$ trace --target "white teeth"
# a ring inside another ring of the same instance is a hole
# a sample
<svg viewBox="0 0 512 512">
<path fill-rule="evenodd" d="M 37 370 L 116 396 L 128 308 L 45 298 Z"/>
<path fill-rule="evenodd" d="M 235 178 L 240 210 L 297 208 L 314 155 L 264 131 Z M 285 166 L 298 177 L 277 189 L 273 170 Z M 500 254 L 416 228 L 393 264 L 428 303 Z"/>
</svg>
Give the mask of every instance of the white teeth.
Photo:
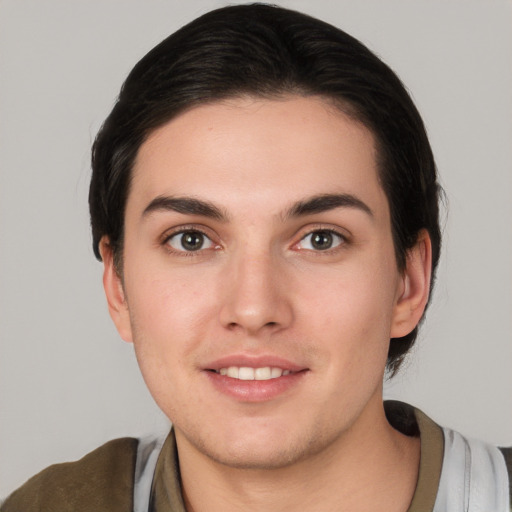
<svg viewBox="0 0 512 512">
<path fill-rule="evenodd" d="M 271 378 L 277 378 L 281 376 L 283 372 L 280 368 L 272 368 L 271 371 Z"/>
<path fill-rule="evenodd" d="M 216 372 L 222 375 L 241 380 L 268 380 L 277 378 L 288 375 L 292 373 L 290 370 L 285 370 L 275 367 L 262 367 L 258 368 L 246 367 L 239 367 L 232 366 L 225 368 L 221 368 Z"/>
<path fill-rule="evenodd" d="M 271 377 L 271 368 L 269 367 L 265 367 L 261 368 L 256 368 L 254 372 L 256 381 L 257 380 L 269 380 Z"/>
<path fill-rule="evenodd" d="M 229 377 L 238 379 L 239 377 L 239 368 L 237 367 L 229 367 L 227 370 L 227 376 Z"/>
<path fill-rule="evenodd" d="M 241 380 L 254 380 L 255 376 L 254 373 L 255 373 L 253 368 L 247 367 L 240 367 L 239 370 L 239 374 L 238 378 Z"/>
</svg>

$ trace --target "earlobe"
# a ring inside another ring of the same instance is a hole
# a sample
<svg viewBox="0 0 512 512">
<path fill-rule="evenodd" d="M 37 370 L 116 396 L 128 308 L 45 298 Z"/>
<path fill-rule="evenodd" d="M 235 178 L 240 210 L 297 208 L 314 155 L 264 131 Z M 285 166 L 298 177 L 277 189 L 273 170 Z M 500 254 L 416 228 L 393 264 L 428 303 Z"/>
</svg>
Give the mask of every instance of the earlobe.
<svg viewBox="0 0 512 512">
<path fill-rule="evenodd" d="M 406 267 L 401 277 L 402 281 L 395 307 L 393 318 L 391 333 L 391 338 L 397 338 L 405 336 L 411 332 L 418 324 L 422 316 L 428 301 L 430 288 L 432 256 L 431 242 L 429 234 L 425 229 L 419 233 L 416 245 L 407 252 Z"/>
<path fill-rule="evenodd" d="M 122 281 L 115 266 L 113 252 L 108 237 L 102 237 L 99 247 L 104 267 L 103 278 L 103 284 L 110 315 L 122 339 L 128 342 L 132 342 L 132 334 L 128 306 L 125 297 Z"/>
</svg>

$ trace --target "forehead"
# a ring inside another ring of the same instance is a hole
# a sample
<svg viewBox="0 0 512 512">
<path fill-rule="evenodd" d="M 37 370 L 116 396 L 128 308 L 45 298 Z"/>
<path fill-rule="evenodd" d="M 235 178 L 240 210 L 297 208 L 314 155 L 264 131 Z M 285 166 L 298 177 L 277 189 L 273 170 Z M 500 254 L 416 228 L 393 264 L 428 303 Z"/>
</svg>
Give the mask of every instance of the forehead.
<svg viewBox="0 0 512 512">
<path fill-rule="evenodd" d="M 378 177 L 373 134 L 364 126 L 319 97 L 291 97 L 275 100 L 248 98 L 237 98 L 196 107 L 182 114 L 154 131 L 142 145 L 136 159 L 127 209 L 141 208 L 156 197 L 163 195 L 205 197 L 227 207 L 265 208 L 278 211 L 286 202 L 292 202 L 313 194 L 338 193 L 378 197 L 387 204 Z"/>
</svg>

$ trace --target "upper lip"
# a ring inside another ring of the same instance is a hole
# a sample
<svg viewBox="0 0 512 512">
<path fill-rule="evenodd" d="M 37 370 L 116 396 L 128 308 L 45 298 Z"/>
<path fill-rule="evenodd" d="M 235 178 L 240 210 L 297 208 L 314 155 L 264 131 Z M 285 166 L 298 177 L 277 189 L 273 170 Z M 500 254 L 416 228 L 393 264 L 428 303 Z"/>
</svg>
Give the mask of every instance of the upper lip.
<svg viewBox="0 0 512 512">
<path fill-rule="evenodd" d="M 258 356 L 243 354 L 231 354 L 233 355 L 224 356 L 214 360 L 204 365 L 204 370 L 213 370 L 217 371 L 222 368 L 235 367 L 244 367 L 257 368 L 270 367 L 279 368 L 283 370 L 288 370 L 292 372 L 296 372 L 308 369 L 303 365 L 297 364 L 279 356 L 271 355 L 258 355 Z"/>
</svg>

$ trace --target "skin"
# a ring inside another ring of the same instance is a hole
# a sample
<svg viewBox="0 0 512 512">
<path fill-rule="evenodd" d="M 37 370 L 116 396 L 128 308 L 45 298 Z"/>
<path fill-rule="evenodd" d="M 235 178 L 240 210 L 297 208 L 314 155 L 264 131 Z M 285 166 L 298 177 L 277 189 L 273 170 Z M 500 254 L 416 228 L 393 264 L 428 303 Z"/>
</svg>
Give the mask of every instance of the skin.
<svg viewBox="0 0 512 512">
<path fill-rule="evenodd" d="M 386 421 L 382 401 L 382 382 L 390 338 L 406 335 L 419 322 L 427 300 L 430 275 L 430 240 L 424 232 L 408 255 L 406 271 L 399 273 L 394 254 L 388 202 L 377 177 L 373 135 L 363 126 L 317 98 L 288 97 L 278 100 L 240 98 L 193 108 L 152 133 L 139 151 L 126 208 L 122 278 L 116 270 L 106 237 L 100 245 L 105 266 L 104 283 L 111 315 L 123 339 L 134 344 L 140 368 L 154 399 L 175 425 L 183 487 L 188 510 L 290 510 L 294 502 L 297 510 L 365 510 L 372 505 L 380 510 L 406 510 L 414 491 L 419 460 L 419 441 L 396 432 Z M 291 366 L 298 372 L 270 383 L 244 383 L 212 373 L 225 363 L 258 366 L 270 360 Z M 329 193 L 351 199 L 345 204 L 299 212 L 300 206 Z M 216 215 L 185 203 L 173 203 L 161 197 L 199 200 L 214 208 Z M 204 244 L 197 250 L 187 250 L 182 246 L 184 230 Z M 311 244 L 319 234 L 325 246 Z"/>
</svg>

